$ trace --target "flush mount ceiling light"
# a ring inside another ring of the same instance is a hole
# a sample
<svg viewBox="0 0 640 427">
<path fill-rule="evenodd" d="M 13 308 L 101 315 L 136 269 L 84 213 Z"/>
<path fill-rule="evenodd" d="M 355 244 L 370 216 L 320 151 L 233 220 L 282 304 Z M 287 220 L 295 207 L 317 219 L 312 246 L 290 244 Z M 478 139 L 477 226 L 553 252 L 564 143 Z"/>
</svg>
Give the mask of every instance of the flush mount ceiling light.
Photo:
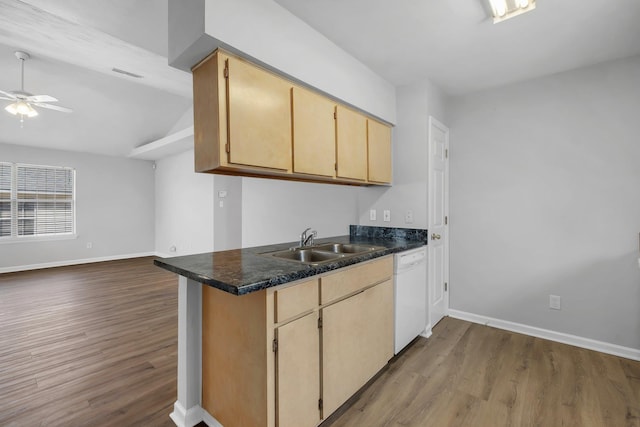
<svg viewBox="0 0 640 427">
<path fill-rule="evenodd" d="M 535 9 L 536 0 L 489 0 L 493 16 L 493 20 L 494 24 L 519 15 L 521 14 Z"/>
<path fill-rule="evenodd" d="M 48 95 L 33 95 L 24 90 L 24 62 L 31 57 L 27 52 L 16 51 L 15 56 L 21 63 L 21 90 L 7 91 L 0 90 L 0 100 L 8 100 L 14 102 L 5 107 L 5 110 L 11 114 L 19 116 L 22 124 L 25 116 L 30 118 L 38 115 L 38 112 L 33 108 L 32 104 L 38 107 L 64 112 L 73 112 L 68 108 L 56 105 L 48 104 L 51 102 L 57 102 L 57 99 Z"/>
</svg>

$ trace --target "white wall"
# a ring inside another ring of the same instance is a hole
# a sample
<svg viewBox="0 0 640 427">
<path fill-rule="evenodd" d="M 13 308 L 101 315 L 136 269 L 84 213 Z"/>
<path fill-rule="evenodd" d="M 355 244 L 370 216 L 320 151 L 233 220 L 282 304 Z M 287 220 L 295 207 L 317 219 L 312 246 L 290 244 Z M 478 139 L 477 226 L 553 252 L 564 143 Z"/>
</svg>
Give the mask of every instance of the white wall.
<svg viewBox="0 0 640 427">
<path fill-rule="evenodd" d="M 215 212 L 214 217 L 214 246 L 216 251 L 235 249 L 242 247 L 242 217 L 243 181 L 243 177 L 232 176 L 214 175 L 214 196 L 215 204 L 214 208 Z M 226 193 L 223 198 L 220 192 Z"/>
<path fill-rule="evenodd" d="M 359 225 L 402 227 L 427 229 L 428 179 L 428 119 L 430 115 L 445 123 L 444 110 L 444 96 L 439 89 L 427 80 L 418 83 L 397 88 L 397 108 L 398 120 L 393 132 L 393 187 L 373 187 L 363 188 L 359 195 Z M 391 222 L 383 222 L 383 212 L 386 208 L 391 210 Z M 408 210 L 413 211 L 414 223 L 405 223 L 405 215 Z M 377 209 L 377 221 L 370 221 L 369 213 L 370 209 Z"/>
<path fill-rule="evenodd" d="M 154 249 L 154 178 L 152 162 L 65 151 L 0 144 L 0 161 L 72 167 L 76 169 L 76 218 L 77 238 L 69 240 L 9 243 L 0 244 L 0 269 L 17 270 L 27 266 L 71 263 L 88 259 L 117 258 L 152 253 Z M 92 243 L 91 250 L 86 247 L 88 242 Z"/>
<path fill-rule="evenodd" d="M 254 178 L 243 178 L 242 195 L 242 246 L 245 247 L 297 241 L 302 231 L 309 226 L 318 231 L 318 238 L 349 234 L 349 225 L 356 224 L 358 215 L 357 197 L 358 187 L 310 183 Z"/>
<path fill-rule="evenodd" d="M 640 56 L 456 98 L 452 102 L 446 118 L 451 131 L 451 308 L 638 349 L 640 345 L 640 271 L 638 267 L 638 233 L 640 229 Z M 549 310 L 549 294 L 562 296 L 562 311 Z"/>
<path fill-rule="evenodd" d="M 188 69 L 219 45 L 237 50 L 275 69 L 384 120 L 394 124 L 396 119 L 394 86 L 383 79 L 318 32 L 272 0 L 202 0 L 185 7 L 183 0 L 169 0 L 169 63 L 180 68 Z M 204 16 L 204 28 L 202 28 L 202 16 Z"/>
<path fill-rule="evenodd" d="M 182 153 L 162 159 L 156 162 L 155 178 L 155 208 L 156 212 L 155 229 L 155 249 L 161 256 L 175 256 L 214 251 L 214 179 L 213 175 L 194 172 L 194 150 L 189 150 Z M 175 247 L 175 252 L 171 252 L 170 247 Z"/>
</svg>

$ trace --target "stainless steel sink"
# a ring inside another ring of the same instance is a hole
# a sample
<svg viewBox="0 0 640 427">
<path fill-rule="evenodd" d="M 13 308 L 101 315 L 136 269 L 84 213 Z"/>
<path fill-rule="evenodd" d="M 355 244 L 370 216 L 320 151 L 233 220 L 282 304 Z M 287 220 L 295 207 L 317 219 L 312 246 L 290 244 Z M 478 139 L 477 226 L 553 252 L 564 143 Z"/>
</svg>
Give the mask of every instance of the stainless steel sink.
<svg viewBox="0 0 640 427">
<path fill-rule="evenodd" d="M 265 256 L 272 256 L 278 258 L 302 263 L 312 265 L 318 265 L 366 253 L 384 249 L 383 247 L 352 244 L 330 243 L 309 247 L 301 247 L 278 251 L 259 254 Z"/>
<path fill-rule="evenodd" d="M 314 249 L 295 249 L 291 250 L 281 251 L 267 254 L 269 255 L 280 258 L 297 261 L 304 263 L 319 263 L 331 261 L 344 257 L 344 255 L 335 253 L 318 251 Z"/>
<path fill-rule="evenodd" d="M 364 245 L 350 244 L 334 243 L 330 243 L 332 244 L 327 244 L 316 246 L 315 249 L 321 251 L 326 251 L 334 253 L 355 254 L 359 254 L 379 250 L 384 248 L 381 247 Z"/>
</svg>

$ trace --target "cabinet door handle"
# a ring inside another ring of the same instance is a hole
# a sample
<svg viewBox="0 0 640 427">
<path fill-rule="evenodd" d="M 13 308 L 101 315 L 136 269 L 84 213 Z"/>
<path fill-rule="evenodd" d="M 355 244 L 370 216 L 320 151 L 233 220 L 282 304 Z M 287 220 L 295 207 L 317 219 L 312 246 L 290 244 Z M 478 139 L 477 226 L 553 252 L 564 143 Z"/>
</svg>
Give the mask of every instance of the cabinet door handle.
<svg viewBox="0 0 640 427">
<path fill-rule="evenodd" d="M 431 239 L 434 240 L 439 240 L 441 239 L 441 235 L 440 234 L 436 234 L 434 232 L 431 236 Z"/>
</svg>

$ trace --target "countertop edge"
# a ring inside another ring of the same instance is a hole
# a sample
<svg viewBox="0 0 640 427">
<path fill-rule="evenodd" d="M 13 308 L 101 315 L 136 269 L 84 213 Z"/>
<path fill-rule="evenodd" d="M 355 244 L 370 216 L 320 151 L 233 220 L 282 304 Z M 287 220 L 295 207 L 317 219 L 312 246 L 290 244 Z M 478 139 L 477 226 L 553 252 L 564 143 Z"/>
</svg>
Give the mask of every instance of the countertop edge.
<svg viewBox="0 0 640 427">
<path fill-rule="evenodd" d="M 325 264 L 315 265 L 308 265 L 298 264 L 297 269 L 291 268 L 291 264 L 282 264 L 294 270 L 283 274 L 276 274 L 246 284 L 236 285 L 230 284 L 208 275 L 199 274 L 191 269 L 181 267 L 176 260 L 186 260 L 192 257 L 217 254 L 216 252 L 171 258 L 155 258 L 154 265 L 192 280 L 221 290 L 239 296 L 307 278 L 396 253 L 419 248 L 427 245 L 427 241 L 415 240 L 395 239 L 387 242 L 376 241 L 375 244 L 387 243 L 385 249 L 367 253 Z M 264 247 L 237 249 L 241 254 L 257 256 Z M 335 240 L 346 236 L 327 238 L 321 240 Z M 290 263 L 290 261 L 280 261 L 273 262 Z"/>
</svg>

